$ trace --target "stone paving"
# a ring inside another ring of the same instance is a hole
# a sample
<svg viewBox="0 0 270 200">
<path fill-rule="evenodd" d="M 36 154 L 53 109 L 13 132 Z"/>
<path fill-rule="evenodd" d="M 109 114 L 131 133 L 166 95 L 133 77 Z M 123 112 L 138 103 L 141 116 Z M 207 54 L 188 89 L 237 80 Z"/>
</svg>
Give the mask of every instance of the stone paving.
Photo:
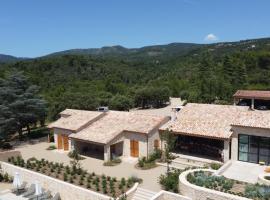
<svg viewBox="0 0 270 200">
<path fill-rule="evenodd" d="M 136 176 L 143 179 L 143 182 L 140 187 L 157 192 L 161 190 L 161 188 L 158 182 L 158 177 L 162 174 L 166 172 L 166 167 L 159 166 L 155 168 L 148 170 L 140 170 L 135 168 L 134 160 L 130 159 L 131 160 L 126 160 L 120 164 L 116 166 L 110 167 L 103 166 L 103 160 L 88 157 L 81 161 L 82 167 L 90 172 L 94 172 L 98 174 L 103 174 L 114 177 L 120 178 L 124 177 L 127 178 L 131 176 Z M 62 162 L 65 164 L 69 164 L 70 160 L 66 152 L 55 150 L 50 151 L 45 149 L 51 144 L 44 142 L 34 144 L 25 144 L 19 146 L 15 149 L 21 151 L 22 156 L 24 159 L 28 159 L 32 157 L 35 157 L 39 159 L 43 158 L 51 161 L 58 162 Z"/>
<path fill-rule="evenodd" d="M 234 161 L 230 167 L 224 171 L 222 175 L 226 176 L 225 177 L 241 181 L 251 183 L 255 183 L 259 180 L 258 179 L 259 174 L 263 174 L 264 172 L 265 166 L 261 166 L 257 164 L 249 163 L 244 162 Z"/>
</svg>

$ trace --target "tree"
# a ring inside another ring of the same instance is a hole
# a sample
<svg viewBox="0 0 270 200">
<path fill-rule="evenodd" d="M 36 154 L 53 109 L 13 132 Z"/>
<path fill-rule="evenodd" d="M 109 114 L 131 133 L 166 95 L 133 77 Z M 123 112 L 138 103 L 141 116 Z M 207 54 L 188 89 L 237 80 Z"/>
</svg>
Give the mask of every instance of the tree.
<svg viewBox="0 0 270 200">
<path fill-rule="evenodd" d="M 30 125 L 35 124 L 38 122 L 44 123 L 46 115 L 46 103 L 38 94 L 38 90 L 37 86 L 30 84 L 25 76 L 20 72 L 13 72 L 1 80 L 0 89 L 0 120 L 0 131 L 1 129 L 0 135 L 4 135 L 6 137 L 7 134 L 10 134 L 14 131 L 18 131 L 19 135 L 22 136 L 22 129 L 26 127 L 30 134 Z"/>
<path fill-rule="evenodd" d="M 125 96 L 121 95 L 117 95 L 113 97 L 109 105 L 110 108 L 116 110 L 124 111 L 128 111 L 133 105 L 131 99 Z"/>
<path fill-rule="evenodd" d="M 164 142 L 164 147 L 165 147 L 163 151 L 162 152 L 162 156 L 161 160 L 162 160 L 167 163 L 167 172 L 171 171 L 170 170 L 169 165 L 172 161 L 173 156 L 171 155 L 171 151 L 173 151 L 174 150 L 177 137 L 173 132 L 167 129 L 163 132 L 160 133 L 160 137 L 163 144 Z"/>
</svg>

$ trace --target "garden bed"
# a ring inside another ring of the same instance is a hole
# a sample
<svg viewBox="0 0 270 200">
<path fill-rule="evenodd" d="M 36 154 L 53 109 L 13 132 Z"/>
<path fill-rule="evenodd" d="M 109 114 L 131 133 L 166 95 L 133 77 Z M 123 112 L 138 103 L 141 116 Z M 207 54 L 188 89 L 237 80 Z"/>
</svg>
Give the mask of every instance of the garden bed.
<svg viewBox="0 0 270 200">
<path fill-rule="evenodd" d="M 111 160 L 110 160 L 103 163 L 104 166 L 116 166 L 120 164 L 121 164 L 122 160 L 120 158 L 116 158 Z"/>
<path fill-rule="evenodd" d="M 59 163 L 50 162 L 44 159 L 38 160 L 36 158 L 32 158 L 25 161 L 20 157 L 11 157 L 8 161 L 12 164 L 21 167 L 55 178 L 87 189 L 104 194 L 110 196 L 114 198 L 119 196 L 125 193 L 133 186 L 135 182 L 139 182 L 137 178 L 132 178 L 127 179 L 123 178 L 120 180 L 118 180 L 114 177 L 107 176 L 103 175 L 98 175 L 94 173 L 90 173 L 80 168 L 73 167 Z"/>
<path fill-rule="evenodd" d="M 153 152 L 155 153 L 150 154 L 148 158 L 144 157 L 138 159 L 138 163 L 134 166 L 138 169 L 146 170 L 151 169 L 157 167 L 156 161 L 160 159 L 162 154 L 162 151 L 158 149 L 157 149 Z"/>
<path fill-rule="evenodd" d="M 243 197 L 250 198 L 256 200 L 261 200 L 270 199 L 270 187 L 268 186 L 256 184 L 251 184 L 226 178 L 222 176 L 215 176 L 211 174 L 213 173 L 206 171 L 195 171 L 195 172 L 188 174 L 187 179 L 188 182 L 195 185 L 218 191 L 236 195 Z"/>
</svg>

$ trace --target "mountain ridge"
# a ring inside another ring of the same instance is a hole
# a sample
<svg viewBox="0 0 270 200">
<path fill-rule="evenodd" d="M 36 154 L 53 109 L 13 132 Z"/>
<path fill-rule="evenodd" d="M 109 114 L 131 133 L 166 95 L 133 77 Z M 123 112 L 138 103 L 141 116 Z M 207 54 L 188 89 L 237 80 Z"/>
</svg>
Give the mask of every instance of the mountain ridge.
<svg viewBox="0 0 270 200">
<path fill-rule="evenodd" d="M 264 38 L 249 39 L 230 42 L 220 42 L 208 44 L 194 43 L 177 42 L 166 44 L 145 46 L 137 48 L 127 48 L 123 46 L 119 45 L 109 46 L 104 46 L 100 48 L 79 48 L 71 49 L 60 51 L 55 52 L 42 56 L 30 58 L 23 58 L 4 54 L 0 54 L 0 62 L 4 63 L 9 62 L 19 61 L 29 59 L 34 59 L 39 58 L 59 56 L 68 55 L 87 55 L 98 56 L 105 57 L 103 56 L 114 57 L 123 57 L 123 58 L 127 57 L 133 59 L 144 57 L 172 56 L 181 56 L 191 52 L 192 51 L 196 51 L 202 48 L 212 48 L 219 49 L 223 48 L 224 49 L 231 49 L 237 47 L 242 47 L 247 49 L 250 48 L 257 48 L 253 46 L 252 47 L 252 43 L 256 44 L 259 43 L 267 42 L 267 44 L 270 48 L 270 37 L 266 37 Z"/>
</svg>

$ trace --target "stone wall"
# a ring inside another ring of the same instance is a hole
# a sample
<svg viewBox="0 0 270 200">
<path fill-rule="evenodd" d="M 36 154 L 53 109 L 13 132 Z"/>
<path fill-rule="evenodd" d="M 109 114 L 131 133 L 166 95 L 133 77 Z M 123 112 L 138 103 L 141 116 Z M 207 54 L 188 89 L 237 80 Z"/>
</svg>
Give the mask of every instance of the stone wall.
<svg viewBox="0 0 270 200">
<path fill-rule="evenodd" d="M 182 173 L 179 177 L 179 190 L 181 194 L 190 198 L 193 200 L 252 200 L 247 198 L 246 198 L 230 194 L 214 190 L 197 186 L 192 184 L 188 182 L 186 178 L 189 173 L 192 173 L 196 171 L 207 171 L 215 173 L 215 170 L 203 169 L 197 169 L 193 170 L 189 170 Z"/>
<path fill-rule="evenodd" d="M 170 192 L 162 190 L 159 192 L 158 192 L 155 196 L 150 199 L 151 200 L 192 200 L 188 197 L 185 197 L 185 196 Z"/>
<path fill-rule="evenodd" d="M 258 183 L 263 185 L 267 185 L 270 186 L 270 180 L 265 179 L 265 175 L 266 176 L 270 177 L 270 173 L 263 173 L 265 174 L 260 174 L 258 177 Z"/>
<path fill-rule="evenodd" d="M 86 189 L 54 178 L 35 172 L 4 162 L 0 162 L 3 171 L 8 173 L 8 174 L 12 176 L 17 172 L 19 173 L 22 178 L 22 180 L 27 182 L 29 184 L 33 184 L 36 180 L 40 183 L 42 187 L 52 192 L 52 194 L 59 192 L 62 200 L 107 200 L 111 199 L 111 197 L 92 191 Z M 138 184 L 135 184 L 134 187 L 127 191 L 127 195 L 128 197 L 132 195 L 137 188 Z"/>
</svg>

